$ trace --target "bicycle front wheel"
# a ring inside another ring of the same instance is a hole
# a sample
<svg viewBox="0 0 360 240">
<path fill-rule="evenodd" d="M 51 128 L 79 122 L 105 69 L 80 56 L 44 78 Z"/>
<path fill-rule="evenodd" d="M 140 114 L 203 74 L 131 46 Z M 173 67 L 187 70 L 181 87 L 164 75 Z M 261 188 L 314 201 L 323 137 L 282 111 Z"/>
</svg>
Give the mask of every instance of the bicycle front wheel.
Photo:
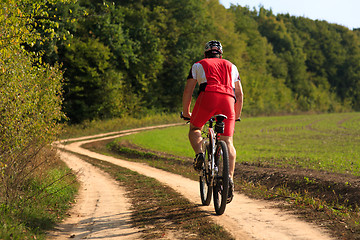
<svg viewBox="0 0 360 240">
<path fill-rule="evenodd" d="M 208 206 L 210 204 L 212 195 L 211 173 L 210 170 L 210 157 L 209 144 L 208 142 L 204 144 L 205 154 L 205 159 L 204 161 L 199 179 L 200 185 L 200 195 L 202 203 L 204 206 Z"/>
<path fill-rule="evenodd" d="M 216 146 L 215 159 L 215 173 L 213 187 L 214 206 L 217 215 L 220 215 L 224 213 L 226 207 L 228 194 L 229 182 L 229 168 L 228 149 L 226 143 L 223 141 L 219 141 Z"/>
</svg>

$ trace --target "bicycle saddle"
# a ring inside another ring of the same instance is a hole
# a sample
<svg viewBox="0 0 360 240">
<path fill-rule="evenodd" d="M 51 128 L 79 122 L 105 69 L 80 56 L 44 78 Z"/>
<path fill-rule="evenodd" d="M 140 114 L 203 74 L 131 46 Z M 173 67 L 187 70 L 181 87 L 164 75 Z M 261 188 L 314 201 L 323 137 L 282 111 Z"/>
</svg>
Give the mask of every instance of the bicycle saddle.
<svg viewBox="0 0 360 240">
<path fill-rule="evenodd" d="M 225 119 L 227 119 L 227 116 L 222 114 L 218 114 L 218 115 L 213 116 L 217 119 L 215 120 L 221 122 Z"/>
</svg>

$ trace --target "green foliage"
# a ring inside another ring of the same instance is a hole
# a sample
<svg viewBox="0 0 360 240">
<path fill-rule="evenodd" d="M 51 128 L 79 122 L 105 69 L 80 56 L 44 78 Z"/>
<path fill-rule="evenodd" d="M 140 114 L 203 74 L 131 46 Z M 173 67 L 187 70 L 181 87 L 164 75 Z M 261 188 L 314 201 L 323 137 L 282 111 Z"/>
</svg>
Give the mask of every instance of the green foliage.
<svg viewBox="0 0 360 240">
<path fill-rule="evenodd" d="M 34 52 L 29 49 L 33 46 L 42 45 L 56 35 L 52 34 L 57 24 L 50 19 L 48 6 L 56 1 L 35 0 L 23 1 L 8 0 L 0 2 L 0 139 L 0 239 L 24 239 L 37 238 L 37 234 L 55 222 L 59 216 L 58 212 L 50 209 L 60 204 L 67 205 L 69 198 L 50 192 L 52 187 L 58 186 L 67 187 L 67 182 L 59 182 L 48 185 L 49 188 L 41 187 L 52 181 L 53 173 L 47 174 L 49 170 L 49 164 L 54 162 L 55 157 L 53 153 L 49 151 L 49 145 L 58 137 L 60 130 L 58 123 L 66 117 L 61 111 L 62 97 L 62 73 L 58 64 L 49 65 L 43 62 L 42 52 Z M 53 194 L 57 196 L 50 199 L 48 197 Z M 49 36 L 43 36 L 42 33 L 49 33 Z M 35 30 L 39 27 L 43 32 Z M 56 202 L 50 201 L 57 198 Z M 61 203 L 60 199 L 66 201 Z"/>
<path fill-rule="evenodd" d="M 66 48 L 66 52 L 63 59 L 65 64 L 72 67 L 65 74 L 66 79 L 65 86 L 65 97 L 70 100 L 65 101 L 64 108 L 70 118 L 76 122 L 80 122 L 86 119 L 90 119 L 96 116 L 102 118 L 121 117 L 127 114 L 126 110 L 136 110 L 138 101 L 136 97 L 128 93 L 121 73 L 111 67 L 109 60 L 112 55 L 108 47 L 96 39 L 89 38 L 84 42 L 77 39 L 72 40 L 70 46 Z"/>
<path fill-rule="evenodd" d="M 351 107 L 358 111 L 358 96 L 359 90 L 358 86 L 359 80 L 359 71 L 358 64 L 360 60 L 359 47 L 360 47 L 358 35 L 354 32 L 344 27 L 322 21 L 314 21 L 304 18 L 298 17 L 298 18 L 287 16 L 280 16 L 297 35 L 304 44 L 304 52 L 306 55 L 306 64 L 308 75 L 308 80 L 313 84 L 312 88 L 317 88 L 309 97 L 310 102 L 315 106 L 315 109 L 323 109 L 325 105 L 328 106 L 328 111 L 333 111 L 336 105 L 342 104 L 345 109 Z M 323 96 L 328 95 L 328 98 L 323 98 L 324 100 L 319 108 L 319 102 L 316 103 L 317 93 L 321 91 Z"/>
<path fill-rule="evenodd" d="M 266 37 L 262 36 L 258 30 L 259 24 L 254 15 L 248 8 L 237 6 L 232 6 L 231 10 L 235 16 L 235 30 L 245 42 L 246 46 L 244 53 L 242 55 L 244 65 L 241 72 L 242 82 L 245 94 L 245 99 L 247 108 L 246 112 L 251 115 L 281 113 L 287 112 L 288 113 L 296 110 L 296 103 L 293 98 L 291 90 L 285 85 L 285 80 L 288 74 L 285 60 L 279 57 L 274 54 L 272 45 L 268 43 Z"/>
<path fill-rule="evenodd" d="M 52 142 L 60 132 L 57 124 L 64 116 L 61 110 L 61 88 L 62 74 L 56 65 L 52 67 L 43 63 L 40 54 L 30 53 L 24 50 L 23 43 L 31 44 L 35 41 L 39 41 L 40 37 L 28 24 L 33 23 L 33 19 L 44 14 L 39 9 L 44 3 L 40 1 L 33 3 L 32 7 L 25 1 L 18 5 L 15 1 L 1 2 L 0 36 L 3 36 L 0 47 L 0 87 L 1 91 L 0 100 L 0 159 L 1 165 L 0 180 L 2 187 L 0 193 L 0 203 L 3 197 L 9 201 L 11 190 L 18 188 L 36 165 L 31 164 L 39 150 L 45 145 Z"/>
<path fill-rule="evenodd" d="M 208 40 L 217 39 L 223 43 L 224 57 L 235 63 L 239 69 L 245 94 L 244 113 L 251 114 L 269 114 L 311 111 L 312 112 L 336 112 L 360 109 L 359 102 L 360 56 L 359 31 L 351 31 L 344 27 L 322 21 L 315 21 L 301 17 L 292 17 L 288 15 L 275 15 L 261 6 L 258 11 L 244 7 L 232 5 L 231 9 L 225 9 L 218 0 L 120 1 L 102 1 L 80 0 L 72 4 L 64 3 L 49 4 L 48 17 L 41 18 L 43 29 L 36 25 L 36 30 L 50 40 L 35 43 L 36 50 L 45 52 L 45 60 L 51 63 L 62 62 L 66 80 L 64 100 L 65 110 L 73 123 L 89 120 L 136 115 L 138 111 L 146 109 L 160 109 L 166 112 L 178 112 L 180 108 L 182 93 L 191 64 L 203 57 L 203 46 Z"/>
</svg>

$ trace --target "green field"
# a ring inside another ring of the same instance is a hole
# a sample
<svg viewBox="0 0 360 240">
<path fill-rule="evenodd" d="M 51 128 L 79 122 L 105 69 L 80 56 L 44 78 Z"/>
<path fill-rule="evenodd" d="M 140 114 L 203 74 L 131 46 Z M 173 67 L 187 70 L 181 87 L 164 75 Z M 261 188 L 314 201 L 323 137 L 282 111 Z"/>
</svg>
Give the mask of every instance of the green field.
<svg viewBox="0 0 360 240">
<path fill-rule="evenodd" d="M 236 124 L 234 139 L 234 143 L 237 150 L 237 161 L 282 167 L 298 167 L 342 173 L 350 173 L 354 175 L 360 175 L 360 113 L 343 113 L 339 114 L 302 115 L 296 116 L 264 117 L 244 118 L 242 122 Z M 132 143 L 145 148 L 181 156 L 193 157 L 193 152 L 187 138 L 189 125 L 185 125 L 165 129 L 149 131 L 127 136 L 120 139 L 129 139 Z"/>
</svg>

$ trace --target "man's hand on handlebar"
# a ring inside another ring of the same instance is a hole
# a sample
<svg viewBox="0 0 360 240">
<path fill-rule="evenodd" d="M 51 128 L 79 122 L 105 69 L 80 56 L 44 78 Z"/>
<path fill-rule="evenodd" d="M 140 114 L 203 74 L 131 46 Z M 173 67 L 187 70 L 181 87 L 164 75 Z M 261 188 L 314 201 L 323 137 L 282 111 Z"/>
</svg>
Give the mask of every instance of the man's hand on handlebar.
<svg viewBox="0 0 360 240">
<path fill-rule="evenodd" d="M 181 112 L 180 117 L 181 118 L 185 120 L 186 121 L 190 121 L 190 117 L 185 117 L 183 113 L 184 112 Z M 239 118 L 234 121 L 239 122 L 241 121 L 241 120 L 240 116 Z"/>
<path fill-rule="evenodd" d="M 183 115 L 183 113 L 182 111 L 180 117 L 185 120 L 188 121 L 190 121 L 190 117 L 187 117 Z"/>
</svg>

